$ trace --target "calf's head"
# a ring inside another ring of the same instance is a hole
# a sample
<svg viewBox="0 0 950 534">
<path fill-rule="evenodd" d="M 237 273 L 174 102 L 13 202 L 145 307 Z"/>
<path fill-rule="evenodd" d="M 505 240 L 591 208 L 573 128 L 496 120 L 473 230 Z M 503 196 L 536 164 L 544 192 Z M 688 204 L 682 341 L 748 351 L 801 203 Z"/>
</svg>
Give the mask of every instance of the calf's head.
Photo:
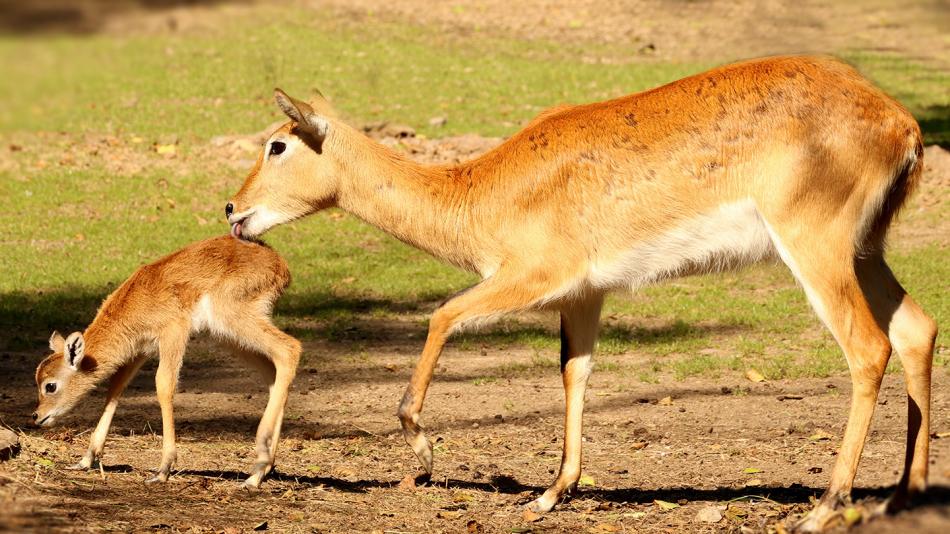
<svg viewBox="0 0 950 534">
<path fill-rule="evenodd" d="M 38 391 L 38 405 L 32 416 L 35 424 L 42 426 L 51 425 L 56 418 L 66 413 L 89 391 L 96 385 L 92 372 L 95 365 L 91 358 L 85 358 L 85 343 L 82 332 L 74 332 L 64 339 L 58 332 L 54 332 L 48 343 L 53 353 L 43 360 L 37 368 L 35 378 Z"/>
</svg>

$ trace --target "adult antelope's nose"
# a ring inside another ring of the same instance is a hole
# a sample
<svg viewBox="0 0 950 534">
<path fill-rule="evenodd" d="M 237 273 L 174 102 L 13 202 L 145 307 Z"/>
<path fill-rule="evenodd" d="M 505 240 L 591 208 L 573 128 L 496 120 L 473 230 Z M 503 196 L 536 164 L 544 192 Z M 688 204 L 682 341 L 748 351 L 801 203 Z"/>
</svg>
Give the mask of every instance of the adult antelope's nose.
<svg viewBox="0 0 950 534">
<path fill-rule="evenodd" d="M 228 217 L 229 219 L 232 214 L 234 209 L 233 204 L 229 202 L 226 206 L 225 208 L 225 212 L 227 219 Z"/>
</svg>

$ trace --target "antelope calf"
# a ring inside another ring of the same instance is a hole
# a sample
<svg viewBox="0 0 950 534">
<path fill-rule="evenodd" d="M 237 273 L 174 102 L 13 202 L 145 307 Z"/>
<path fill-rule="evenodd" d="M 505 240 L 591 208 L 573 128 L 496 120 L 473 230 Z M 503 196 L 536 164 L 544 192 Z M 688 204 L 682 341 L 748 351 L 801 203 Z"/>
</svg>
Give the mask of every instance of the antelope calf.
<svg viewBox="0 0 950 534">
<path fill-rule="evenodd" d="M 936 326 L 898 282 L 884 261 L 884 238 L 891 221 L 921 177 L 922 152 L 920 128 L 907 110 L 859 75 L 853 68 L 830 57 L 770 57 L 721 67 L 647 91 L 599 103 L 558 107 L 545 112 L 494 150 L 459 165 L 424 166 L 370 140 L 352 128 L 277 90 L 275 100 L 291 121 L 271 134 L 253 171 L 225 209 L 235 235 L 252 237 L 325 207 L 338 206 L 410 244 L 483 277 L 480 283 L 450 298 L 434 312 L 425 344 L 398 412 L 405 437 L 428 472 L 432 470 L 432 449 L 419 424 L 422 403 L 447 336 L 479 318 L 534 308 L 556 310 L 561 316 L 561 366 L 566 397 L 566 420 L 562 465 L 555 481 L 529 508 L 546 513 L 576 484 L 581 472 L 581 434 L 583 403 L 604 295 L 613 290 L 629 291 L 669 278 L 723 270 L 778 256 L 788 266 L 848 359 L 853 388 L 848 424 L 827 491 L 797 527 L 819 531 L 850 492 L 884 371 L 893 347 L 901 357 L 909 396 L 907 449 L 904 472 L 889 507 L 898 509 L 910 494 L 924 490 L 927 476 L 931 365 Z"/>
<path fill-rule="evenodd" d="M 40 402 L 32 417 L 39 426 L 49 425 L 73 407 L 102 380 L 109 379 L 106 407 L 93 433 L 88 450 L 74 469 L 89 469 L 99 462 L 119 397 L 150 354 L 159 356 L 156 385 L 163 421 L 162 459 L 157 473 L 146 482 L 165 482 L 176 462 L 173 398 L 190 333 L 206 331 L 229 347 L 234 354 L 260 370 L 270 385 L 270 396 L 256 435 L 256 462 L 245 485 L 256 488 L 273 466 L 288 389 L 294 377 L 301 350 L 300 342 L 272 325 L 271 308 L 291 280 L 285 261 L 267 245 L 223 236 L 199 242 L 139 269 L 104 301 L 91 325 L 83 332 L 75 332 L 64 338 L 55 331 L 49 341 L 52 354 L 40 363 L 35 374 Z"/>
</svg>

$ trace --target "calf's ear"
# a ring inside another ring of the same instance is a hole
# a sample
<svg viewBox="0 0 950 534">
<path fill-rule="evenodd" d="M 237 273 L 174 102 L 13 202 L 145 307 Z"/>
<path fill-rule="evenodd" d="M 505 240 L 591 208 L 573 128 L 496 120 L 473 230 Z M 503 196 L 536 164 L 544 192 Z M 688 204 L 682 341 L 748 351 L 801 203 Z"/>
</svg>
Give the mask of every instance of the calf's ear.
<svg viewBox="0 0 950 534">
<path fill-rule="evenodd" d="M 78 370 L 81 362 L 84 356 L 84 339 L 81 332 L 75 332 L 66 337 L 65 344 L 64 358 L 69 367 L 74 370 Z"/>
<path fill-rule="evenodd" d="M 49 348 L 55 353 L 64 352 L 65 339 L 63 337 L 58 331 L 54 331 L 51 336 L 49 340 Z"/>
</svg>

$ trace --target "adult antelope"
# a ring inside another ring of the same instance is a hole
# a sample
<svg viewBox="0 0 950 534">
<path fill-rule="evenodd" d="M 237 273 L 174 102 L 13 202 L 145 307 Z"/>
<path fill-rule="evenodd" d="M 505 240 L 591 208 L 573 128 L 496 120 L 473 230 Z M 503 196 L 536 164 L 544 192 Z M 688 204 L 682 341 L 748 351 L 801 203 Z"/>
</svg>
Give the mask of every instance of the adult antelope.
<svg viewBox="0 0 950 534">
<path fill-rule="evenodd" d="M 276 89 L 276 102 L 291 120 L 271 135 L 249 177 L 225 209 L 234 235 L 251 237 L 329 206 L 338 206 L 406 242 L 448 262 L 481 275 L 484 280 L 448 300 L 433 313 L 426 342 L 398 412 L 405 437 L 428 472 L 432 471 L 432 451 L 419 423 L 424 397 L 448 335 L 478 318 L 529 309 L 556 309 L 561 315 L 561 366 L 566 396 L 566 420 L 562 465 L 554 484 L 528 506 L 535 512 L 549 511 L 579 478 L 583 402 L 604 294 L 612 289 L 631 290 L 664 279 L 740 266 L 777 255 L 788 265 L 848 358 L 853 388 L 848 424 L 827 491 L 798 527 L 818 531 L 849 495 L 885 368 L 893 346 L 902 359 L 909 399 L 908 441 L 905 470 L 890 505 L 896 509 L 913 493 L 926 489 L 931 365 L 936 326 L 899 284 L 883 259 L 885 230 L 920 178 L 922 150 L 920 129 L 908 111 L 838 60 L 821 57 L 774 57 L 721 67 L 658 88 L 609 101 L 549 109 L 493 151 L 459 165 L 424 166 L 374 142 L 353 129 Z"/>
<path fill-rule="evenodd" d="M 245 485 L 255 489 L 273 466 L 288 390 L 295 373 L 301 350 L 300 343 L 271 324 L 271 307 L 290 282 L 290 273 L 284 260 L 268 246 L 224 236 L 195 243 L 175 253 L 139 269 L 104 301 L 94 320 L 84 332 L 75 332 L 64 338 L 55 331 L 50 340 L 51 355 L 41 362 L 35 374 L 40 402 L 32 418 L 40 426 L 49 425 L 72 408 L 103 379 L 110 378 L 106 407 L 91 437 L 89 448 L 74 469 L 89 469 L 99 462 L 119 397 L 150 354 L 160 356 L 155 385 L 162 415 L 163 446 L 160 468 L 147 482 L 166 482 L 177 459 L 173 410 L 173 398 L 190 332 L 206 331 L 229 347 L 234 354 L 260 370 L 270 384 L 270 396 L 255 437 L 257 458 Z"/>
</svg>

